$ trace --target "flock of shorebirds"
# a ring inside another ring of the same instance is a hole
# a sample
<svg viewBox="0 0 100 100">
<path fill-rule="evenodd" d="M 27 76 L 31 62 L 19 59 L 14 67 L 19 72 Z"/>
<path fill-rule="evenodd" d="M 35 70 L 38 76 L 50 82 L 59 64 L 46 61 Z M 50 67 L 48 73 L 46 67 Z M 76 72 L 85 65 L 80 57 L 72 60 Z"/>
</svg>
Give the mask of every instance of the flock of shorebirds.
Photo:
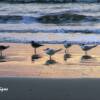
<svg viewBox="0 0 100 100">
<path fill-rule="evenodd" d="M 85 52 L 84 58 L 85 58 L 87 59 L 91 57 L 87 55 L 89 54 L 87 52 L 93 48 L 94 48 L 98 45 L 96 44 L 90 45 L 86 44 L 82 44 L 84 43 L 80 44 L 81 49 Z M 44 50 L 47 55 L 49 55 L 49 61 L 53 60 L 52 59 L 52 56 L 56 53 L 62 50 L 61 48 L 59 49 L 46 48 L 45 50 Z M 65 53 L 66 55 L 64 56 L 70 57 L 70 55 L 68 49 L 69 48 L 73 45 L 72 44 L 67 42 L 65 42 L 64 45 L 65 49 Z M 45 46 L 41 44 L 34 41 L 32 41 L 31 44 L 34 49 L 35 56 L 36 54 L 37 56 L 36 49 L 42 46 Z"/>
<path fill-rule="evenodd" d="M 85 44 L 81 43 L 83 44 L 79 44 L 81 48 L 85 53 L 85 57 L 88 58 L 88 56 L 87 52 L 98 45 L 95 44 L 91 45 Z M 47 48 L 44 50 L 47 55 L 49 55 L 49 60 L 51 61 L 52 60 L 52 56 L 58 52 L 62 50 L 63 49 L 57 49 Z M 31 45 L 34 49 L 34 57 L 35 59 L 39 58 L 38 54 L 37 53 L 37 48 L 42 47 L 40 46 L 45 46 L 37 42 L 33 41 L 31 41 Z M 64 45 L 65 49 L 65 53 L 68 57 L 70 55 L 68 51 L 68 47 L 69 48 L 73 45 L 71 43 L 65 42 Z M 0 57 L 2 57 L 3 56 L 2 51 L 3 51 L 10 47 L 11 46 L 8 46 L 0 45 Z"/>
</svg>

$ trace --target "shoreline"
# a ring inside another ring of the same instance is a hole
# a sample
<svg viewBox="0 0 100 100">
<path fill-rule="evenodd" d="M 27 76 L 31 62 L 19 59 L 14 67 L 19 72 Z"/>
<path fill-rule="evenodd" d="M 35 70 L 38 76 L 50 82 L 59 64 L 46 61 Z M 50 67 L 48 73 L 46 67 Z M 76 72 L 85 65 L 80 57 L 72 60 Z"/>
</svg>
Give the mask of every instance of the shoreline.
<svg viewBox="0 0 100 100">
<path fill-rule="evenodd" d="M 57 44 L 58 46 L 58 44 L 71 43 L 73 45 L 86 44 L 95 44 L 100 45 L 100 41 L 69 41 L 66 40 L 62 41 L 35 41 L 42 44 Z M 0 43 L 14 44 L 30 44 L 31 41 L 25 42 L 8 42 L 0 41 Z"/>
<path fill-rule="evenodd" d="M 37 34 L 27 33 L 28 34 L 21 33 L 19 37 L 19 33 L 14 33 L 12 34 L 8 33 L 4 33 L 6 34 L 1 33 L 0 36 L 0 42 L 4 43 L 2 42 L 17 43 L 25 43 L 27 44 L 33 40 L 44 44 L 63 44 L 65 42 L 69 42 L 73 44 L 78 44 L 82 43 L 89 44 L 100 44 L 100 35 L 98 34 L 83 34 L 79 33 L 75 34 L 72 33 L 68 34 L 60 34 L 46 33 L 48 34 L 42 33 L 35 33 Z"/>
</svg>

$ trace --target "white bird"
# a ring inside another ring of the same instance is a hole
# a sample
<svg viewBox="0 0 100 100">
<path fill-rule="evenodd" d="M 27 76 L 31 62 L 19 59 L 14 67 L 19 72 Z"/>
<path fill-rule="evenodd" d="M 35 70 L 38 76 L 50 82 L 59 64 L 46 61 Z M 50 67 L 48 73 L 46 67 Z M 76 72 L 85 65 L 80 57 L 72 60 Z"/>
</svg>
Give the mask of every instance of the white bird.
<svg viewBox="0 0 100 100">
<path fill-rule="evenodd" d="M 49 55 L 49 60 L 52 60 L 51 56 L 58 52 L 62 50 L 63 49 L 57 49 L 57 50 L 49 48 L 48 48 L 43 51 L 47 52 L 45 53 Z"/>
<path fill-rule="evenodd" d="M 80 47 L 81 45 L 81 49 L 85 51 L 85 55 L 87 55 L 87 51 L 88 51 L 97 46 L 98 45 L 91 45 L 81 44 Z"/>
<path fill-rule="evenodd" d="M 66 47 L 65 54 L 67 50 L 67 54 L 68 52 L 68 48 L 72 46 L 72 44 L 70 43 L 65 42 L 64 45 L 65 49 Z"/>
</svg>

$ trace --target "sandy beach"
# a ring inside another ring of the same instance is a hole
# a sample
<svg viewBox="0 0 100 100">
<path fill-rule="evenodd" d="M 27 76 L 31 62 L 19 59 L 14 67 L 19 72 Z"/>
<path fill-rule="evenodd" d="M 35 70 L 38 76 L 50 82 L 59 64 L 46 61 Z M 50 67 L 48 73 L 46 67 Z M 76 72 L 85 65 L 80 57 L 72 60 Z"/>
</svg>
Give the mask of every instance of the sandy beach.
<svg viewBox="0 0 100 100">
<path fill-rule="evenodd" d="M 84 59 L 82 59 L 82 57 L 84 54 L 84 53 L 78 45 L 74 45 L 69 49 L 71 56 L 71 58 L 68 58 L 65 62 L 64 59 L 64 51 L 65 49 L 62 44 L 45 44 L 45 46 L 41 47 L 38 49 L 37 50 L 38 53 L 41 57 L 42 58 L 32 61 L 32 55 L 34 55 L 34 50 L 31 46 L 30 44 L 26 44 L 10 43 L 0 43 L 0 45 L 8 45 L 11 47 L 9 48 L 3 52 L 3 55 L 7 57 L 3 60 L 1 58 L 0 67 L 0 77 L 39 77 L 56 78 L 100 78 L 100 54 L 99 49 L 100 51 L 100 46 L 98 46 L 89 51 L 88 54 L 91 55 L 92 58 L 88 60 Z M 57 53 L 53 56 L 52 55 L 52 59 L 56 61 L 58 63 L 52 64 L 47 65 L 46 62 L 48 61 L 49 57 L 45 53 L 43 50 L 49 47 L 50 48 L 59 49 L 57 48 L 62 48 L 62 51 L 61 51 Z"/>
<path fill-rule="evenodd" d="M 100 100 L 100 3 L 99 5 L 100 0 L 0 0 L 0 59 L 0 100 Z M 54 49 L 56 51 L 60 51 L 55 53 L 51 58 L 46 54 L 46 49 L 48 48 Z M 37 52 L 38 56 L 35 55 L 39 59 L 33 59 L 35 52 L 33 46 L 38 47 Z M 64 43 L 69 43 L 66 48 L 69 46 L 71 46 L 68 51 L 70 52 L 65 51 Z M 34 42 L 39 42 L 45 46 L 43 46 Z M 68 58 L 66 52 L 70 54 Z M 87 54 L 86 50 L 89 50 Z"/>
</svg>

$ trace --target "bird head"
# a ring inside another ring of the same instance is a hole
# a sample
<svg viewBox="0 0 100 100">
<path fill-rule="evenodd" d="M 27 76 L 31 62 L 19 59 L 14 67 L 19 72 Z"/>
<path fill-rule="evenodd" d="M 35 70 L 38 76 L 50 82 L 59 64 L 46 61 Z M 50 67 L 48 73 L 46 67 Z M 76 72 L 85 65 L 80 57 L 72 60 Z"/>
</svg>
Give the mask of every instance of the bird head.
<svg viewBox="0 0 100 100">
<path fill-rule="evenodd" d="M 81 43 L 80 46 L 84 46 L 86 44 Z"/>
<path fill-rule="evenodd" d="M 31 41 L 30 43 L 35 43 L 35 41 Z"/>
</svg>

